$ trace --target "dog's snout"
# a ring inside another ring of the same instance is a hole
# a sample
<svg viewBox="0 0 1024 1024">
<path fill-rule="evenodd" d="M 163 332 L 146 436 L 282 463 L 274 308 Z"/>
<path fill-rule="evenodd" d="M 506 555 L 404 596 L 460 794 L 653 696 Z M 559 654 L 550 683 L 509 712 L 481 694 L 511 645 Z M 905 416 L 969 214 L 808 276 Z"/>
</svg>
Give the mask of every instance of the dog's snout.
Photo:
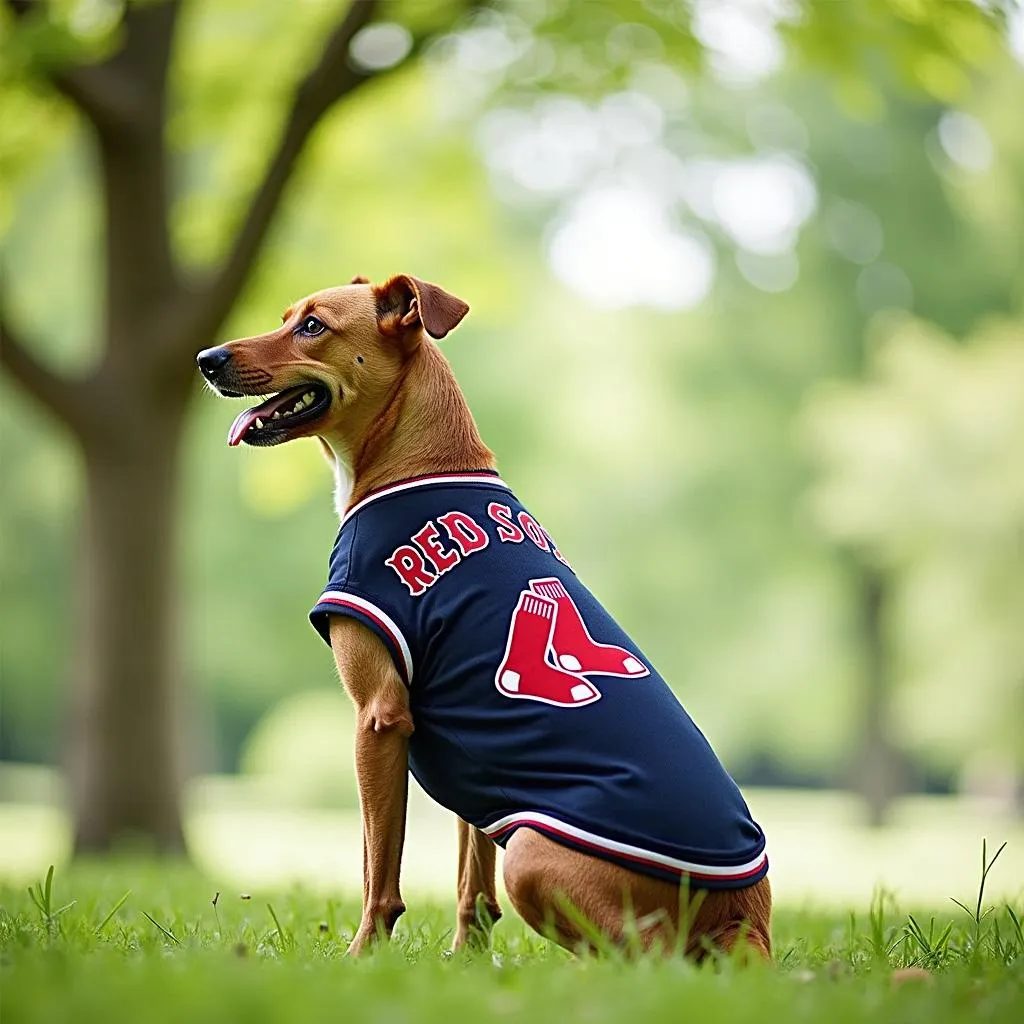
<svg viewBox="0 0 1024 1024">
<path fill-rule="evenodd" d="M 201 371 L 206 378 L 212 380 L 226 365 L 232 359 L 232 354 L 226 346 L 218 346 L 202 350 L 197 357 L 197 362 Z"/>
</svg>

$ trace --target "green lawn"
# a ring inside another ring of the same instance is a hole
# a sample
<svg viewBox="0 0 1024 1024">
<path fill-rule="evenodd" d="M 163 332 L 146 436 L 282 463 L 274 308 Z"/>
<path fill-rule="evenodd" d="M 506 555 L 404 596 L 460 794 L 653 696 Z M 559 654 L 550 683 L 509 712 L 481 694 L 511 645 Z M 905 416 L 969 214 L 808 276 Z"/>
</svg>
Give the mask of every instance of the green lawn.
<svg viewBox="0 0 1024 1024">
<path fill-rule="evenodd" d="M 322 1020 L 462 1024 L 492 1017 L 540 1021 L 863 1021 L 1024 1021 L 1024 939 L 1019 928 L 1020 908 L 997 907 L 978 923 L 951 903 L 937 915 L 900 913 L 888 902 L 850 914 L 779 911 L 776 922 L 777 965 L 742 969 L 728 961 L 698 969 L 678 960 L 574 959 L 528 932 L 511 912 L 496 928 L 493 953 L 445 957 L 451 923 L 451 907 L 412 900 L 391 947 L 357 962 L 341 958 L 358 916 L 358 905 L 296 888 L 245 893 L 221 887 L 216 908 L 212 902 L 218 884 L 187 868 L 116 861 L 74 867 L 56 874 L 48 898 L 44 879 L 31 895 L 22 886 L 0 886 L 0 1016 L 4 1023 L 126 1020 L 143 1022 L 306 1021 Z M 924 964 L 933 974 L 901 983 L 895 969 Z M 915 921 L 925 934 L 915 938 Z"/>
</svg>

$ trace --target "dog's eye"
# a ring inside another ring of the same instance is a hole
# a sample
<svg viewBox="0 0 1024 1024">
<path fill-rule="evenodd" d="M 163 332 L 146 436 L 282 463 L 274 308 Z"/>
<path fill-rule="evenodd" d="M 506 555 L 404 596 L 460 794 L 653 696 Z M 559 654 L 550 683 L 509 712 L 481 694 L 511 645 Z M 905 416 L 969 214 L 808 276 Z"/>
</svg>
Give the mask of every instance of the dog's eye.
<svg viewBox="0 0 1024 1024">
<path fill-rule="evenodd" d="M 325 325 L 315 317 L 309 316 L 304 319 L 299 329 L 301 332 L 310 337 L 314 337 L 324 332 L 326 329 Z"/>
</svg>

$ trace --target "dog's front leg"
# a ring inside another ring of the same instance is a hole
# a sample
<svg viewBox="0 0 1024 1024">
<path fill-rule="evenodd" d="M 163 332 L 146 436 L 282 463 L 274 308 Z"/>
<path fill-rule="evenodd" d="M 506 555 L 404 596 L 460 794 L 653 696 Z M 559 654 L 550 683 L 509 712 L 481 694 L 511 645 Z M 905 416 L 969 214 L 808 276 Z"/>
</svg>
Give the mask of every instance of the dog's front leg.
<svg viewBox="0 0 1024 1024">
<path fill-rule="evenodd" d="M 466 945 L 483 948 L 488 945 L 492 925 L 502 916 L 495 889 L 495 871 L 496 849 L 494 842 L 480 831 L 460 818 L 458 822 L 459 834 L 457 927 L 452 946 L 453 953 Z"/>
<path fill-rule="evenodd" d="M 354 956 L 379 937 L 389 937 L 405 907 L 400 895 L 400 868 L 405 829 L 408 782 L 408 738 L 414 732 L 407 691 L 381 641 L 369 629 L 350 618 L 336 616 L 331 619 L 331 642 L 341 677 L 356 707 L 355 763 L 362 815 L 364 878 L 363 906 L 360 925 L 347 953 Z"/>
</svg>

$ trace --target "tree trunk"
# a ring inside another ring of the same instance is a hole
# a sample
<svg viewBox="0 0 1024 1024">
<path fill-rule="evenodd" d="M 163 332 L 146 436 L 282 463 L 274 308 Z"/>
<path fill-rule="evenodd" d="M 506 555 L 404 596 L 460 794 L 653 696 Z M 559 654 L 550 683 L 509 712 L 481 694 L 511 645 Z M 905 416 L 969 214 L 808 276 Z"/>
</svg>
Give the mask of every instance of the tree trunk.
<svg viewBox="0 0 1024 1024">
<path fill-rule="evenodd" d="M 174 594 L 179 458 L 196 351 L 211 344 L 248 276 L 311 131 L 334 104 L 377 74 L 357 67 L 347 58 L 352 40 L 379 12 L 377 0 L 352 0 L 326 39 L 320 58 L 299 82 L 279 141 L 226 258 L 211 280 L 186 279 L 174 257 L 167 221 L 172 178 L 165 142 L 168 67 L 181 0 L 127 4 L 113 51 L 101 61 L 56 69 L 51 82 L 82 111 L 95 131 L 105 202 L 106 346 L 95 372 L 75 383 L 59 377 L 37 362 L 0 316 L 0 360 L 33 395 L 60 417 L 82 447 L 86 482 L 68 760 L 76 852 L 105 850 L 133 834 L 164 853 L 184 850 L 179 801 L 182 768 Z M 16 17 L 28 16 L 46 6 L 7 1 Z M 464 6 L 454 5 L 434 31 L 447 29 Z M 432 33 L 412 37 L 415 54 Z"/>
<path fill-rule="evenodd" d="M 144 840 L 150 849 L 167 853 L 184 851 L 179 800 L 181 771 L 174 589 L 180 451 L 187 395 L 181 401 L 151 410 L 149 415 L 123 417 L 127 436 L 111 447 L 106 429 L 103 442 L 84 446 L 86 490 L 75 663 L 73 667 L 73 713 L 69 771 L 76 852 L 104 851 L 132 835 Z"/>
<path fill-rule="evenodd" d="M 885 580 L 878 571 L 861 564 L 854 567 L 860 616 L 861 648 L 863 652 L 863 674 L 861 724 L 855 771 L 855 785 L 865 804 L 868 822 L 873 828 L 885 825 L 892 800 L 902 792 L 901 760 L 891 738 L 890 717 L 891 683 L 891 662 L 886 636 L 886 601 L 888 590 Z"/>
</svg>

